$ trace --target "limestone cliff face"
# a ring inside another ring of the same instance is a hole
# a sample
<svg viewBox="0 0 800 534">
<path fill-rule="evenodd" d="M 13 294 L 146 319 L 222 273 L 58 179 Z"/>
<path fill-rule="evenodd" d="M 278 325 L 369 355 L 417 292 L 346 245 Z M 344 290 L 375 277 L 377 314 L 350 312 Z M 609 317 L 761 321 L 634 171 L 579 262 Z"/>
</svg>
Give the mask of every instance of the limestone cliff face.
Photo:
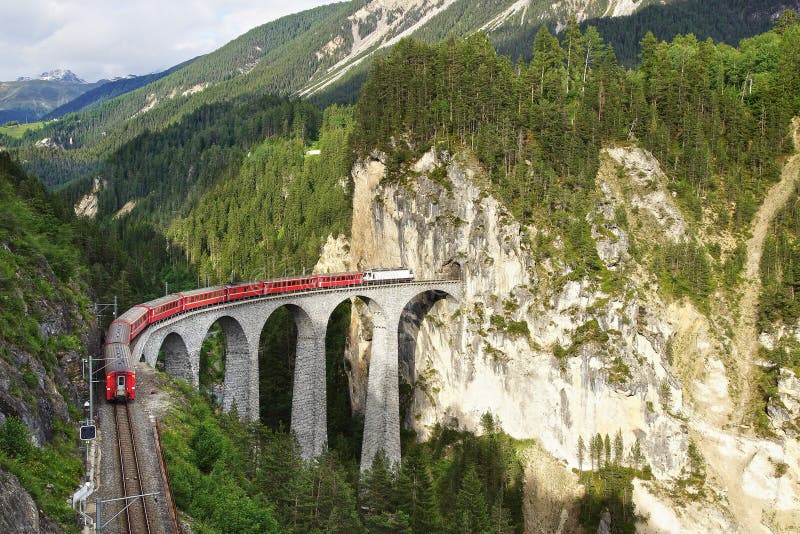
<svg viewBox="0 0 800 534">
<path fill-rule="evenodd" d="M 405 175 L 389 179 L 380 154 L 353 167 L 354 203 L 351 241 L 330 240 L 321 263 L 358 268 L 402 266 L 413 268 L 419 278 L 433 278 L 457 266 L 465 283 L 465 296 L 458 304 L 450 299 L 409 308 L 401 325 L 400 366 L 403 379 L 414 386 L 400 404 L 407 406 L 405 422 L 424 438 L 436 422 L 478 432 L 481 414 L 491 411 L 513 437 L 532 438 L 557 461 L 548 467 L 552 480 L 571 480 L 569 473 L 550 467 L 578 467 L 577 438 L 587 441 L 594 435 L 622 433 L 626 456 L 637 439 L 656 481 L 637 482 L 634 497 L 640 513 L 650 516 L 649 531 L 679 527 L 691 531 L 720 528 L 745 531 L 750 523 L 766 528 L 800 525 L 800 498 L 796 489 L 797 444 L 748 437 L 734 426 L 736 367 L 723 312 L 700 312 L 687 299 L 666 303 L 659 297 L 657 277 L 637 261 L 631 242 L 654 247 L 706 238 L 687 224 L 666 185 L 668 180 L 651 154 L 636 148 L 611 148 L 602 152 L 594 208 L 587 217 L 599 255 L 609 269 L 622 274 L 623 286 L 608 289 L 570 274 L 571 268 L 560 257 L 560 238 L 521 224 L 487 191 L 478 165 L 465 156 L 428 152 Z M 371 338 L 369 315 L 364 306 L 354 306 L 346 358 L 350 361 L 351 398 L 355 411 L 364 410 Z M 688 505 L 674 501 L 675 482 L 688 474 L 690 440 L 695 443 L 708 471 L 707 491 Z M 774 417 L 792 418 L 800 400 L 796 378 L 786 373 L 779 385 L 786 399 Z M 561 501 L 564 507 L 542 531 L 555 531 L 568 520 L 576 489 L 565 489 L 558 498 L 549 496 L 543 502 Z M 546 255 L 534 244 L 552 241 L 556 253 Z M 549 485 L 533 472 L 528 483 L 541 488 Z"/>
<path fill-rule="evenodd" d="M 16 476 L 0 469 L 0 508 L 4 513 L 0 514 L 0 531 L 9 534 L 18 534 L 58 533 L 63 531 L 57 524 L 40 511 L 32 497 L 24 490 Z"/>
<path fill-rule="evenodd" d="M 555 282 L 564 275 L 563 267 L 547 259 L 536 260 L 533 244 L 539 230 L 518 224 L 497 200 L 485 193 L 473 163 L 430 152 L 414 165 L 413 176 L 400 181 L 380 181 L 386 170 L 379 157 L 355 166 L 354 215 L 349 259 L 353 268 L 407 265 L 421 278 L 440 277 L 442 270 L 460 264 L 467 297 L 458 304 L 449 300 L 437 302 L 424 318 L 410 308 L 401 342 L 401 365 L 407 381 L 414 384 L 413 399 L 405 421 L 424 437 L 436 422 L 478 431 L 481 414 L 490 412 L 499 417 L 505 430 L 517 438 L 534 438 L 555 456 L 577 467 L 577 436 L 587 441 L 596 433 L 613 435 L 621 430 L 627 448 L 638 439 L 657 477 L 678 477 L 686 463 L 687 431 L 679 416 L 682 409 L 682 391 L 664 355 L 673 328 L 664 320 L 663 305 L 656 299 L 611 297 L 585 281 Z M 365 312 L 356 309 L 349 351 L 354 382 L 365 381 L 369 346 L 368 328 L 359 328 Z M 352 386 L 354 408 L 364 407 L 364 384 Z M 608 335 L 608 341 L 585 340 L 587 331 Z M 558 359 L 553 354 L 557 346 L 570 355 Z"/>
</svg>

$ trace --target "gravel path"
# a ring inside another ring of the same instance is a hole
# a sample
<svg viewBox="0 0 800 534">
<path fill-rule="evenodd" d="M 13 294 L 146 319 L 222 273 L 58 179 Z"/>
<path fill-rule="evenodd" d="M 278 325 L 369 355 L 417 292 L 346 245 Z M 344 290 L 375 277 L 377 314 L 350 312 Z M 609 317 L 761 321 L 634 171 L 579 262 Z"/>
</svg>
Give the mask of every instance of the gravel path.
<svg viewBox="0 0 800 534">
<path fill-rule="evenodd" d="M 746 242 L 747 252 L 744 279 L 740 286 L 740 300 L 734 342 L 738 357 L 734 359 L 739 367 L 736 379 L 739 400 L 742 409 L 738 411 L 743 423 L 748 416 L 754 391 L 753 378 L 753 367 L 758 357 L 758 336 L 757 325 L 758 307 L 761 290 L 760 264 L 765 240 L 771 225 L 776 215 L 786 204 L 795 192 L 800 170 L 800 131 L 800 118 L 795 118 L 792 125 L 796 153 L 788 159 L 783 169 L 780 181 L 773 186 L 767 194 L 753 221 L 751 228 L 751 238 Z"/>
</svg>

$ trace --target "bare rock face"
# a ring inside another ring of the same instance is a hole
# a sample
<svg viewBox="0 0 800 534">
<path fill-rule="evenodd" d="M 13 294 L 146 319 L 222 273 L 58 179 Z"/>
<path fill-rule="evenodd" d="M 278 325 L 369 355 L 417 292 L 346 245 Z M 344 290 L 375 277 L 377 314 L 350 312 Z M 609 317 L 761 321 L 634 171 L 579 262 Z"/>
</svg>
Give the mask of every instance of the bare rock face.
<svg viewBox="0 0 800 534">
<path fill-rule="evenodd" d="M 644 150 L 626 147 L 602 151 L 594 205 L 587 218 L 600 260 L 624 279 L 622 286 L 605 290 L 596 282 L 571 276 L 571 268 L 559 255 L 564 246 L 545 229 L 520 224 L 487 190 L 478 165 L 466 156 L 429 151 L 402 176 L 388 178 L 381 154 L 353 166 L 354 204 L 348 266 L 352 269 L 405 266 L 414 269 L 419 279 L 457 273 L 465 281 L 463 300 L 421 300 L 407 308 L 400 332 L 400 379 L 408 383 L 404 423 L 425 440 L 435 423 L 480 432 L 480 416 L 490 411 L 513 438 L 534 439 L 541 451 L 567 470 L 534 468 L 525 487 L 537 490 L 527 505 L 540 518 L 542 502 L 555 503 L 544 531 L 567 531 L 575 514 L 566 503 L 575 498 L 567 488 L 551 501 L 549 477 L 570 488 L 569 469 L 578 467 L 577 442 L 581 436 L 586 444 L 592 436 L 622 434 L 627 462 L 637 441 L 655 480 L 636 484 L 633 499 L 639 513 L 650 518 L 642 531 L 667 532 L 673 524 L 686 531 L 766 531 L 800 527 L 800 493 L 796 473 L 800 472 L 800 448 L 795 440 L 769 440 L 753 437 L 730 425 L 736 410 L 730 393 L 735 384 L 729 338 L 719 320 L 700 311 L 687 299 L 665 303 L 659 295 L 657 277 L 631 255 L 633 241 L 655 247 L 698 240 L 669 193 L 659 162 Z M 364 410 L 371 335 L 369 313 L 364 306 L 354 306 L 347 353 L 354 410 Z M 800 414 L 800 380 L 785 371 L 778 386 L 780 399 L 769 406 L 773 423 L 788 433 Z M 676 501 L 674 493 L 692 469 L 688 452 L 691 439 L 707 474 L 703 495 L 689 491 Z M 555 253 L 543 254 L 535 244 L 542 241 L 551 243 Z"/>
<path fill-rule="evenodd" d="M 620 430 L 627 450 L 638 439 L 656 477 L 678 477 L 686 464 L 687 430 L 674 415 L 682 410 L 682 391 L 664 356 L 671 329 L 658 308 L 659 300 L 625 300 L 604 294 L 586 281 L 572 281 L 558 287 L 551 285 L 561 270 L 548 259 L 538 261 L 532 244 L 539 230 L 519 224 L 496 199 L 484 192 L 474 163 L 431 150 L 413 166 L 414 182 L 381 181 L 386 171 L 379 155 L 354 167 L 354 212 L 350 247 L 352 268 L 404 266 L 414 269 L 420 279 L 441 276 L 445 269 L 460 271 L 466 286 L 466 297 L 460 304 L 448 299 L 409 307 L 401 328 L 400 359 L 404 379 L 415 387 L 405 421 L 424 438 L 436 422 L 478 432 L 481 414 L 490 412 L 499 418 L 505 431 L 517 438 L 536 438 L 549 453 L 577 468 L 577 437 L 588 441 L 596 433 L 613 435 Z M 370 329 L 361 327 L 367 313 L 354 307 L 354 319 L 349 346 L 352 379 L 365 381 L 352 387 L 354 409 L 363 409 Z M 627 257 L 624 231 L 617 227 L 616 243 L 605 257 L 616 264 Z M 609 338 L 604 342 L 584 339 L 587 331 Z M 606 213 L 613 221 L 613 203 L 607 202 Z M 569 353 L 558 359 L 553 352 Z"/>
<path fill-rule="evenodd" d="M 800 391 L 800 379 L 798 379 L 794 372 L 788 369 L 782 369 L 780 375 L 778 382 L 778 397 L 771 399 L 767 407 L 767 412 L 775 429 L 784 433 L 790 438 L 797 437 L 800 432 Z"/>
<path fill-rule="evenodd" d="M 18 480 L 13 474 L 0 470 L 0 513 L 0 532 L 11 534 L 33 534 L 62 532 L 58 525 L 39 513 L 37 505 L 29 494 L 23 489 Z"/>
</svg>

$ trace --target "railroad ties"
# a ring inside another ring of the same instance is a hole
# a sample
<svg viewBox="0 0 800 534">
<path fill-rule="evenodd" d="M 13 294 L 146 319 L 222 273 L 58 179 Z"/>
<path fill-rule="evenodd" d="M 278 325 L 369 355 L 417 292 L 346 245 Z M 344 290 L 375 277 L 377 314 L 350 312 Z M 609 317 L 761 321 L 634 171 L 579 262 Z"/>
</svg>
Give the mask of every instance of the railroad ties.
<svg viewBox="0 0 800 534">
<path fill-rule="evenodd" d="M 116 430 L 119 460 L 121 487 L 122 495 L 126 497 L 143 495 L 145 493 L 136 449 L 135 426 L 129 403 L 114 404 L 114 415 Z M 146 498 L 140 497 L 135 497 L 122 502 L 129 507 L 121 515 L 123 529 L 130 534 L 151 533 L 150 519 L 148 513 Z"/>
</svg>

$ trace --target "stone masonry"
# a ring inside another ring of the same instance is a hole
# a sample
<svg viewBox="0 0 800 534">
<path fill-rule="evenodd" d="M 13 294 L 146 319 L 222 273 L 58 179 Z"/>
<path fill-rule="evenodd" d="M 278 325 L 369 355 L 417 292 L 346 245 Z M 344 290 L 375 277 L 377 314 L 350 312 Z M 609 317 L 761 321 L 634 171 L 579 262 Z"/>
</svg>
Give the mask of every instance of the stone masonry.
<svg viewBox="0 0 800 534">
<path fill-rule="evenodd" d="M 154 367 L 160 350 L 164 352 L 165 371 L 196 386 L 199 382 L 199 356 L 202 342 L 211 326 L 218 320 L 227 339 L 223 408 L 229 410 L 235 407 L 241 417 L 256 421 L 259 415 L 258 346 L 262 330 L 272 313 L 281 307 L 287 307 L 293 315 L 298 331 L 291 423 L 291 429 L 297 437 L 303 457 L 309 459 L 319 456 L 327 446 L 325 355 L 325 335 L 330 315 L 339 304 L 350 298 L 361 298 L 371 310 L 374 324 L 372 353 L 370 363 L 361 466 L 362 470 L 369 468 L 376 453 L 382 449 L 391 463 L 400 461 L 400 432 L 398 378 L 398 335 L 402 311 L 420 299 L 462 298 L 462 283 L 456 279 L 318 290 L 241 301 L 189 312 L 151 326 L 139 335 L 132 348 L 134 361 L 144 360 Z"/>
</svg>

